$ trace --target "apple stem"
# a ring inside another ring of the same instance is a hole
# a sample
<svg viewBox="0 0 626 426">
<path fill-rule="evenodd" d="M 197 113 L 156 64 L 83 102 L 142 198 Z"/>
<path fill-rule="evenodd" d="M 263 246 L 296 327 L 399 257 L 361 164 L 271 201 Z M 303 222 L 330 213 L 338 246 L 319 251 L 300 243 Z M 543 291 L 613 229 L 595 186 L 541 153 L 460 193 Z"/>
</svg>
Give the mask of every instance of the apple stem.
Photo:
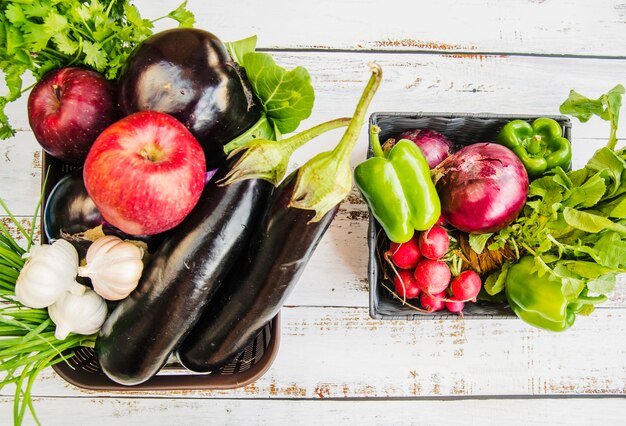
<svg viewBox="0 0 626 426">
<path fill-rule="evenodd" d="M 53 93 L 58 101 L 60 102 L 61 100 L 61 94 L 59 89 L 59 85 L 55 84 L 53 84 L 52 87 Z"/>
</svg>

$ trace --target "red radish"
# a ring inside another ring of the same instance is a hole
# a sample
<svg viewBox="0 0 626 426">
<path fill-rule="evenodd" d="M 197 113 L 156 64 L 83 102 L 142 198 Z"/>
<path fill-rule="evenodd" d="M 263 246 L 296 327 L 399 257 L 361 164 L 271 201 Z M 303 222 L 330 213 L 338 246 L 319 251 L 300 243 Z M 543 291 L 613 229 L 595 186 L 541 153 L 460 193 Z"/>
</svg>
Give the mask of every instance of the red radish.
<svg viewBox="0 0 626 426">
<path fill-rule="evenodd" d="M 419 287 L 417 285 L 414 277 L 412 271 L 406 270 L 399 270 L 397 274 L 394 279 L 394 286 L 397 294 L 402 298 L 410 299 L 415 298 L 419 295 L 420 291 Z"/>
<path fill-rule="evenodd" d="M 448 249 L 450 240 L 446 230 L 440 226 L 434 225 L 429 229 L 420 233 L 418 240 L 418 245 L 420 252 L 424 257 L 435 260 L 439 259 L 445 255 Z"/>
<path fill-rule="evenodd" d="M 415 279 L 418 287 L 424 292 L 431 294 L 437 294 L 446 290 L 450 282 L 451 276 L 451 272 L 449 266 L 443 261 L 428 259 L 424 259 L 417 263 L 414 273 Z"/>
<path fill-rule="evenodd" d="M 448 298 L 445 303 L 445 306 L 447 310 L 453 313 L 457 313 L 461 312 L 464 308 L 465 303 L 461 300 L 456 300 L 456 298 L 452 297 L 453 298 Z"/>
<path fill-rule="evenodd" d="M 422 151 L 428 162 L 430 168 L 433 168 L 450 155 L 453 151 L 453 145 L 451 141 L 442 134 L 430 129 L 414 129 L 402 133 L 395 139 L 408 139 L 415 143 Z"/>
<path fill-rule="evenodd" d="M 466 301 L 468 300 L 475 301 L 478 294 L 479 294 L 482 284 L 480 276 L 474 270 L 466 270 L 452 280 L 450 287 L 452 293 L 456 299 Z"/>
<path fill-rule="evenodd" d="M 445 291 L 440 293 L 434 294 L 430 294 L 423 292 L 420 295 L 420 303 L 423 308 L 428 311 L 431 312 L 442 310 L 445 306 L 445 301 L 446 295 Z"/>
<path fill-rule="evenodd" d="M 397 243 L 391 242 L 390 247 L 387 253 L 390 255 L 392 261 L 398 268 L 405 269 L 413 269 L 422 257 L 418 247 L 418 236 L 414 234 L 413 238 L 405 243 Z"/>
</svg>

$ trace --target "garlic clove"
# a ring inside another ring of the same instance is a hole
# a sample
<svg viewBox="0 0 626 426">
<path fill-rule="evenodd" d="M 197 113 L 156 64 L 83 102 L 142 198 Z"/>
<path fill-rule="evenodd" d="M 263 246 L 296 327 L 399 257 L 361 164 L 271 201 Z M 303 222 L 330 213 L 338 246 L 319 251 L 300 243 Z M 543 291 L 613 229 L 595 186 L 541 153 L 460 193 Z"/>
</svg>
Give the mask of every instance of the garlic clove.
<svg viewBox="0 0 626 426">
<path fill-rule="evenodd" d="M 143 249 L 131 243 L 114 236 L 106 236 L 98 239 L 89 247 L 86 257 L 86 265 L 79 268 L 78 275 L 90 278 L 95 291 L 107 300 L 120 300 L 126 297 L 136 288 L 144 267 L 142 260 L 143 254 Z"/>
<path fill-rule="evenodd" d="M 76 249 L 68 242 L 64 240 L 58 240 L 50 245 L 46 244 L 33 247 L 26 256 L 27 260 L 16 281 L 15 292 L 17 300 L 25 306 L 38 309 L 47 307 L 60 298 L 64 293 L 78 285 L 75 281 L 79 261 Z"/>
<path fill-rule="evenodd" d="M 105 320 L 108 312 L 105 300 L 91 289 L 86 288 L 82 295 L 78 295 L 67 292 L 56 302 L 48 307 L 48 313 L 51 319 L 56 324 L 55 336 L 60 340 L 65 339 L 69 333 L 85 335 L 90 335 L 98 332 Z"/>
</svg>

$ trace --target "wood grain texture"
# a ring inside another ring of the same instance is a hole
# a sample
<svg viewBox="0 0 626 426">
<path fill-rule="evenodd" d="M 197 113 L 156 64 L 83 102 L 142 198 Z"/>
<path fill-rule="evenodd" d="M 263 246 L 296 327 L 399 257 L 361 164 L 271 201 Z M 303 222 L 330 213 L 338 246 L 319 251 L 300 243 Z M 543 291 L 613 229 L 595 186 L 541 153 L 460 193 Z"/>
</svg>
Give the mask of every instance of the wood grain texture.
<svg viewBox="0 0 626 426">
<path fill-rule="evenodd" d="M 305 424 L 414 424 L 467 421 L 478 424 L 621 424 L 626 405 L 626 279 L 622 279 L 610 300 L 588 318 L 579 317 L 575 327 L 559 335 L 530 328 L 518 320 L 471 320 L 376 321 L 369 317 L 366 246 L 367 208 L 355 190 L 345 202 L 282 311 L 281 343 L 277 358 L 267 373 L 253 384 L 228 391 L 98 392 L 81 390 L 65 382 L 48 368 L 34 384 L 35 405 L 44 425 L 97 422 L 114 425 L 153 424 L 289 424 L 295 420 Z M 200 26 L 228 42 L 257 33 L 260 48 L 270 52 L 283 67 L 306 66 L 317 93 L 314 112 L 301 126 L 302 130 L 329 119 L 351 115 L 368 78 L 367 62 L 376 61 L 384 68 L 384 80 L 369 110 L 554 115 L 571 88 L 594 98 L 626 80 L 626 4 L 621 0 L 576 1 L 572 0 L 441 0 L 437 2 L 374 1 L 266 2 L 239 0 L 207 3 L 199 0 L 189 0 L 188 7 L 195 12 Z M 25 95 L 6 109 L 18 133 L 11 141 L 0 141 L 0 195 L 26 227 L 38 200 L 41 180 L 41 151 L 28 127 Z M 595 118 L 585 125 L 573 120 L 574 167 L 580 167 L 608 138 L 609 124 Z M 297 152 L 290 167 L 296 167 L 318 152 L 332 148 L 342 134 L 334 130 Z M 180 0 L 136 0 L 143 15 L 154 18 L 178 6 Z M 0 424 L 11 423 L 13 387 L 0 389 Z M 352 157 L 352 166 L 364 159 L 368 142 L 364 128 Z M 156 30 L 172 25 L 165 20 L 157 22 Z M 620 126 L 619 137 L 626 140 L 626 126 Z"/>
<path fill-rule="evenodd" d="M 317 425 L 321 424 L 342 425 L 354 424 L 387 426 L 394 425 L 455 424 L 461 419 L 468 419 L 473 425 L 516 425 L 539 424 L 561 425 L 620 424 L 626 405 L 625 400 L 613 399 L 540 399 L 440 400 L 421 401 L 411 400 L 361 400 L 357 401 L 327 400 L 304 401 L 300 400 L 255 400 L 207 399 L 135 398 L 131 397 L 109 398 L 84 397 L 71 400 L 71 424 L 89 424 L 93 422 L 96 412 L 98 424 L 129 426 L 169 426 L 175 424 L 196 425 L 216 424 L 225 426 L 290 424 L 297 420 L 299 425 Z M 68 406 L 69 402 L 66 398 L 35 398 L 35 404 L 39 418 L 48 426 L 68 425 L 68 411 L 58 408 Z M 0 397 L 0 418 L 9 418 L 11 400 Z"/>
<path fill-rule="evenodd" d="M 597 0 L 586 2 L 571 0 L 546 1 L 542 0 L 470 0 L 414 1 L 392 0 L 381 2 L 373 0 L 356 1 L 346 0 L 306 3 L 283 0 L 272 1 L 270 8 L 267 3 L 250 0 L 214 3 L 209 7 L 201 0 L 189 0 L 188 6 L 196 12 L 197 26 L 212 32 L 224 40 L 231 41 L 257 34 L 260 47 L 272 49 L 292 49 L 412 51 L 426 51 L 496 53 L 595 55 L 618 57 L 626 57 L 626 47 L 620 42 L 626 34 L 626 8 L 621 0 Z M 175 8 L 179 4 L 178 0 L 159 1 L 139 0 L 137 4 L 148 17 L 162 16 L 164 11 Z"/>
</svg>

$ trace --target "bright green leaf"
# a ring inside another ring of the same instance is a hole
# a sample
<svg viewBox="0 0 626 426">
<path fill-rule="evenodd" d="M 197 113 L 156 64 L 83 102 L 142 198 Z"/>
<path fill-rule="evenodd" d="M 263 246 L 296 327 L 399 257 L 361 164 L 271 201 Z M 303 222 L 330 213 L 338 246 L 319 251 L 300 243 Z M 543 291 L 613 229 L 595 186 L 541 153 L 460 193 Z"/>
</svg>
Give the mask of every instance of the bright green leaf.
<svg viewBox="0 0 626 426">
<path fill-rule="evenodd" d="M 469 244 L 472 250 L 477 254 L 481 254 L 483 251 L 487 242 L 494 233 L 485 233 L 483 234 L 469 234 Z"/>
<path fill-rule="evenodd" d="M 178 8 L 168 14 L 169 17 L 175 20 L 179 23 L 179 27 L 186 27 L 184 28 L 192 27 L 195 23 L 195 17 L 193 13 L 189 11 L 186 7 L 187 2 L 185 0 Z"/>
<path fill-rule="evenodd" d="M 257 41 L 257 36 L 256 35 L 240 40 L 233 42 L 226 42 L 225 45 L 232 59 L 236 62 L 243 67 L 247 66 L 243 63 L 243 59 L 246 54 L 255 52 Z"/>
<path fill-rule="evenodd" d="M 277 65 L 272 57 L 268 53 L 247 53 L 243 59 L 246 66 L 246 73 L 255 93 L 259 98 L 268 118 L 272 121 L 281 134 L 289 133 L 295 130 L 301 121 L 309 117 L 312 111 L 314 100 L 314 92 L 308 71 L 302 67 L 297 67 L 289 71 Z"/>
<path fill-rule="evenodd" d="M 615 273 L 608 273 L 590 281 L 587 284 L 588 289 L 592 292 L 598 294 L 608 294 L 612 292 L 615 288 L 616 284 L 616 277 Z"/>
<path fill-rule="evenodd" d="M 570 225 L 576 228 L 589 233 L 598 233 L 604 230 L 612 230 L 620 233 L 626 236 L 626 226 L 614 222 L 608 218 L 587 212 L 574 209 L 568 207 L 564 209 L 563 214 L 565 221 Z"/>
<path fill-rule="evenodd" d="M 593 245 L 593 249 L 587 251 L 588 253 L 593 256 L 594 260 L 601 265 L 612 268 L 622 268 L 626 266 L 626 240 L 625 242 L 617 232 L 607 232 Z"/>
<path fill-rule="evenodd" d="M 23 9 L 20 5 L 15 3 L 10 3 L 12 4 L 7 5 L 5 12 L 4 12 L 6 17 L 11 23 L 17 27 L 19 27 L 27 22 Z"/>
<path fill-rule="evenodd" d="M 44 19 L 43 25 L 45 30 L 53 34 L 60 32 L 65 32 L 68 28 L 68 22 L 66 17 L 54 12 L 50 12 Z"/>
<path fill-rule="evenodd" d="M 91 66 L 98 71 L 102 71 L 107 63 L 106 53 L 97 45 L 85 40 L 83 43 L 83 52 L 85 55 L 85 63 Z"/>
</svg>

